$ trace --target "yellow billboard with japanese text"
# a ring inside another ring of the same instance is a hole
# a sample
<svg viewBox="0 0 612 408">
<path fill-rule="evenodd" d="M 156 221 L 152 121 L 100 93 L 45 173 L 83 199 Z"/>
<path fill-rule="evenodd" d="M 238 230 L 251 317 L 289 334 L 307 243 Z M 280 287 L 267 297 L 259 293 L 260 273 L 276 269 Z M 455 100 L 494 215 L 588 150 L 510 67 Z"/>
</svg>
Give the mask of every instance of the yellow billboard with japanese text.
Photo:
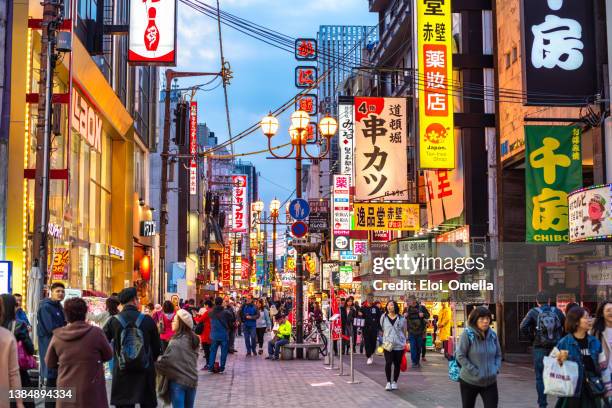
<svg viewBox="0 0 612 408">
<path fill-rule="evenodd" d="M 353 230 L 360 230 L 375 231 L 382 230 L 409 231 L 416 231 L 420 229 L 419 208 L 419 204 L 393 203 L 353 203 Z"/>
<path fill-rule="evenodd" d="M 451 1 L 417 0 L 417 44 L 418 74 L 415 79 L 415 85 L 418 90 L 419 106 L 419 168 L 424 169 L 453 169 L 455 165 L 455 152 L 452 85 L 452 26 Z"/>
</svg>

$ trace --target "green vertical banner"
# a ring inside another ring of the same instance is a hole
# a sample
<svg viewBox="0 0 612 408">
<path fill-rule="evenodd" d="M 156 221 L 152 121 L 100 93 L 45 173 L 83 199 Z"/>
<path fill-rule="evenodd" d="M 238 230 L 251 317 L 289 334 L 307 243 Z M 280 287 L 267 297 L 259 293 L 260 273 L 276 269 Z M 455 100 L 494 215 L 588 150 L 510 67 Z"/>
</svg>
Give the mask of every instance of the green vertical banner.
<svg viewBox="0 0 612 408">
<path fill-rule="evenodd" d="M 526 242 L 545 243 L 568 242 L 568 193 L 582 187 L 581 133 L 580 127 L 564 126 L 525 126 L 525 157 L 526 167 L 525 176 L 526 198 Z"/>
</svg>

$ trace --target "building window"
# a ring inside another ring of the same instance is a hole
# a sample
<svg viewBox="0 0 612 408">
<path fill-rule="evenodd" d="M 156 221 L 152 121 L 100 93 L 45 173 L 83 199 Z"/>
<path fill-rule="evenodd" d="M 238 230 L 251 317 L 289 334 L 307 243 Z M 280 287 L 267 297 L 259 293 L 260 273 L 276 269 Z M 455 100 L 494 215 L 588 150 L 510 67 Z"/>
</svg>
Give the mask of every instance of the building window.
<svg viewBox="0 0 612 408">
<path fill-rule="evenodd" d="M 506 69 L 509 69 L 511 65 L 511 58 L 510 53 L 505 53 L 507 54 L 504 54 L 505 61 L 505 65 Z"/>
</svg>

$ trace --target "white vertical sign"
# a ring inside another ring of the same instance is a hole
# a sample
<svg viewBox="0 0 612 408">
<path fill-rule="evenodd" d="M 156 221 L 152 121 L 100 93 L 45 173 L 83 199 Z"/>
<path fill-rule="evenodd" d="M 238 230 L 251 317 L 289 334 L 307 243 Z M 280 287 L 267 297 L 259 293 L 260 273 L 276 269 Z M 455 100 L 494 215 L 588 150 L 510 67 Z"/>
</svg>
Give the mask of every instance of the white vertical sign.
<svg viewBox="0 0 612 408">
<path fill-rule="evenodd" d="M 132 63 L 144 65 L 157 65 L 172 66 L 176 65 L 176 20 L 177 0 L 130 0 L 129 39 L 128 61 Z"/>
<path fill-rule="evenodd" d="M 351 180 L 353 180 L 353 168 L 354 146 L 353 141 L 354 119 L 354 106 L 352 102 L 340 102 L 339 105 L 338 121 L 339 129 L 339 138 L 340 170 L 340 174 L 348 175 L 351 176 Z"/>
<path fill-rule="evenodd" d="M 349 235 L 350 227 L 350 176 L 346 175 L 333 175 L 333 194 L 332 217 L 333 231 L 335 236 L 340 235 Z"/>
</svg>

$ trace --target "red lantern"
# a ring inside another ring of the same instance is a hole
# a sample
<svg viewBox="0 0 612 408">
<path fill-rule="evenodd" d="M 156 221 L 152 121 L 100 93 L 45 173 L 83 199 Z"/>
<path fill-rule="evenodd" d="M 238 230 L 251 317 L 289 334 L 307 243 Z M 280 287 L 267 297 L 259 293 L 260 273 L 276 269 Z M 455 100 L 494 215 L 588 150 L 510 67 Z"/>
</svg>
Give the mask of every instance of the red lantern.
<svg viewBox="0 0 612 408">
<path fill-rule="evenodd" d="M 150 258 L 148 255 L 144 255 L 142 259 L 140 261 L 140 273 L 143 280 L 148 281 L 150 280 Z"/>
</svg>

